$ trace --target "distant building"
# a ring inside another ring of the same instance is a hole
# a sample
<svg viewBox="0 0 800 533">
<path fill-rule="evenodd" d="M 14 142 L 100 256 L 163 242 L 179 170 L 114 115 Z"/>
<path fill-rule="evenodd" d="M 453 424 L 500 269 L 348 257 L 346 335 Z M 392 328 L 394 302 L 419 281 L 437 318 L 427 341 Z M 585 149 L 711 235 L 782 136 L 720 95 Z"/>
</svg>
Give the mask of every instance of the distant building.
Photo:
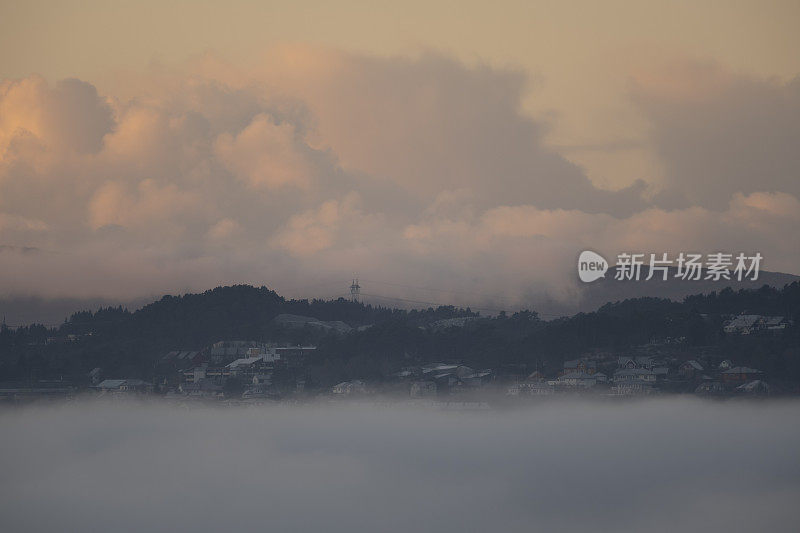
<svg viewBox="0 0 800 533">
<path fill-rule="evenodd" d="M 737 316 L 725 324 L 723 328 L 726 333 L 734 334 L 748 335 L 757 329 L 757 325 L 762 316 L 759 315 L 743 314 Z"/>
<path fill-rule="evenodd" d="M 736 387 L 735 392 L 740 394 L 755 395 L 761 396 L 762 395 L 767 395 L 770 393 L 770 389 L 769 385 L 765 382 L 761 380 L 754 380 L 741 385 Z"/>
<path fill-rule="evenodd" d="M 703 367 L 700 363 L 695 360 L 689 360 L 684 362 L 680 365 L 678 370 L 681 376 L 687 379 L 693 379 L 698 376 L 702 375 Z"/>
<path fill-rule="evenodd" d="M 724 386 L 721 382 L 708 380 L 700 384 L 695 390 L 695 394 L 702 395 L 718 395 L 725 394 L 726 390 Z"/>
<path fill-rule="evenodd" d="M 592 375 L 585 372 L 573 372 L 571 373 L 562 375 L 557 380 L 559 386 L 563 386 L 581 388 L 590 388 L 596 385 L 596 378 Z"/>
<path fill-rule="evenodd" d="M 614 386 L 611 389 L 611 394 L 617 396 L 630 396 L 647 395 L 652 394 L 654 390 L 651 382 L 639 380 L 627 381 L 615 382 Z"/>
<path fill-rule="evenodd" d="M 416 381 L 411 383 L 409 393 L 412 398 L 419 398 L 436 396 L 437 392 L 437 384 L 433 381 Z"/>
<path fill-rule="evenodd" d="M 526 381 L 531 382 L 541 382 L 545 380 L 545 377 L 543 373 L 537 370 L 527 376 Z"/>
<path fill-rule="evenodd" d="M 784 330 L 789 324 L 785 318 L 781 316 L 767 316 L 762 318 L 762 325 L 763 329 L 769 332 L 776 332 Z"/>
<path fill-rule="evenodd" d="M 725 371 L 721 373 L 721 376 L 723 383 L 731 385 L 736 384 L 742 384 L 759 379 L 763 374 L 763 372 L 759 370 L 747 367 L 737 366 Z"/>
<path fill-rule="evenodd" d="M 563 374 L 579 373 L 594 374 L 597 370 L 597 363 L 594 361 L 588 361 L 584 359 L 576 359 L 574 360 L 565 361 L 563 365 Z"/>
<path fill-rule="evenodd" d="M 651 370 L 643 368 L 624 368 L 619 370 L 615 371 L 613 379 L 615 383 L 634 382 L 655 383 L 657 375 Z"/>
<path fill-rule="evenodd" d="M 554 385 L 548 383 L 537 381 L 528 381 L 526 382 L 516 383 L 509 386 L 506 393 L 509 396 L 543 396 L 552 395 L 554 392 Z"/>
<path fill-rule="evenodd" d="M 94 388 L 104 394 L 121 393 L 149 393 L 153 391 L 153 386 L 151 383 L 138 379 L 106 379 L 97 384 Z"/>
<path fill-rule="evenodd" d="M 271 369 L 273 365 L 281 357 L 273 354 L 263 353 L 256 355 L 251 355 L 247 357 L 234 360 L 225 367 L 229 370 L 231 376 L 243 376 L 252 377 L 255 373 L 259 373 L 266 369 Z"/>
<path fill-rule="evenodd" d="M 202 378 L 197 381 L 185 383 L 181 384 L 179 388 L 180 392 L 189 397 L 198 398 L 214 399 L 224 397 L 224 386 L 221 384 L 210 379 Z"/>
<path fill-rule="evenodd" d="M 159 364 L 170 367 L 176 370 L 182 370 L 191 366 L 195 366 L 198 362 L 200 352 L 196 351 L 190 351 L 183 350 L 179 351 L 173 351 L 169 352 L 160 359 Z"/>
<path fill-rule="evenodd" d="M 342 382 L 334 386 L 331 391 L 335 395 L 348 396 L 366 393 L 366 387 L 363 381 L 357 380 Z"/>
<path fill-rule="evenodd" d="M 459 378 L 465 387 L 476 388 L 481 387 L 491 382 L 494 377 L 494 372 L 489 369 L 485 369 L 470 373 L 472 374 L 467 373 L 460 375 Z"/>
<path fill-rule="evenodd" d="M 656 376 L 657 381 L 658 380 L 662 380 L 666 378 L 669 374 L 669 368 L 665 366 L 658 366 L 651 369 Z"/>
<path fill-rule="evenodd" d="M 723 328 L 726 333 L 732 334 L 747 335 L 758 332 L 774 333 L 779 332 L 787 328 L 790 323 L 782 316 L 767 316 L 748 314 L 741 314 L 728 321 Z"/>
</svg>

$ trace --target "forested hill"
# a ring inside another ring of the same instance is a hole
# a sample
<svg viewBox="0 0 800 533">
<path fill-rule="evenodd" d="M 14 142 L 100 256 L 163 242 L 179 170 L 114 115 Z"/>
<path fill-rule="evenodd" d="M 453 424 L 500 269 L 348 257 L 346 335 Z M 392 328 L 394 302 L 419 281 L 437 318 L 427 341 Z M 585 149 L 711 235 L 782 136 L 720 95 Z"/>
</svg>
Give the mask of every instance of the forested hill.
<svg viewBox="0 0 800 533">
<path fill-rule="evenodd" d="M 468 309 L 459 309 L 449 306 L 419 311 L 409 311 L 359 304 L 344 299 L 330 300 L 287 300 L 268 288 L 237 285 L 216 288 L 199 294 L 187 294 L 180 296 L 166 296 L 134 312 L 119 308 L 106 308 L 93 312 L 74 313 L 60 329 L 61 333 L 82 334 L 89 333 L 127 338 L 146 336 L 183 347 L 197 349 L 221 339 L 273 340 L 276 335 L 282 340 L 287 332 L 272 320 L 280 314 L 300 315 L 326 321 L 342 321 L 352 327 L 383 322 L 401 316 L 414 323 L 424 324 L 433 320 L 465 316 L 476 316 Z"/>
<path fill-rule="evenodd" d="M 76 312 L 60 327 L 51 329 L 36 325 L 15 329 L 0 327 L 0 380 L 83 376 L 96 365 L 116 374 L 147 377 L 155 361 L 170 349 L 196 350 L 222 339 L 238 339 L 319 344 L 318 356 L 331 364 L 349 364 L 350 360 L 374 363 L 380 360 L 381 369 L 397 366 L 410 357 L 419 360 L 461 360 L 483 368 L 504 365 L 552 365 L 588 350 L 624 350 L 656 339 L 685 338 L 686 347 L 710 346 L 716 349 L 786 358 L 800 347 L 797 324 L 800 317 L 800 283 L 795 282 L 780 289 L 765 286 L 757 290 L 725 291 L 688 297 L 682 302 L 653 298 L 640 298 L 607 304 L 595 312 L 543 322 L 535 312 L 525 311 L 470 321 L 460 327 L 441 327 L 442 319 L 479 316 L 468 309 L 444 307 L 410 311 L 365 305 L 344 300 L 287 300 L 265 287 L 239 286 L 221 287 L 198 294 L 167 296 L 133 312 L 120 308 L 104 308 L 94 312 Z M 725 335 L 722 326 L 727 317 L 742 313 L 785 316 L 796 325 L 771 338 L 735 339 Z M 272 319 L 281 314 L 303 315 L 325 321 L 341 321 L 356 329 L 343 335 L 316 328 L 290 328 Z M 358 326 L 373 326 L 360 331 Z"/>
</svg>

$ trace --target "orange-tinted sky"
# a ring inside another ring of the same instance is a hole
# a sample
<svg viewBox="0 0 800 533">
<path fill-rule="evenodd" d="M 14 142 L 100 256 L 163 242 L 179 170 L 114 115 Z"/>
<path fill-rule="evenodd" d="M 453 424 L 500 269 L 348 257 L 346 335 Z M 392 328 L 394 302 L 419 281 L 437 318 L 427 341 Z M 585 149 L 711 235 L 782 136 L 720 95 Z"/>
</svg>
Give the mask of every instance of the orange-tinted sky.
<svg viewBox="0 0 800 533">
<path fill-rule="evenodd" d="M 497 290 L 515 294 L 520 286 L 556 285 L 577 249 L 585 245 L 614 252 L 624 248 L 766 248 L 773 270 L 796 271 L 798 210 L 798 96 L 800 3 L 795 2 L 435 2 L 231 2 L 5 2 L 0 9 L 0 169 L 0 259 L 5 262 L 0 291 L 127 296 L 244 280 L 293 289 L 305 280 L 367 269 L 415 284 L 495 283 L 486 270 L 503 269 L 509 284 Z M 72 281 L 65 283 L 52 275 L 51 262 Z M 87 256 L 97 273 L 82 277 Z M 52 254 L 43 262 L 22 249 Z"/>
<path fill-rule="evenodd" d="M 794 77 L 800 70 L 799 2 L 793 1 L 750 2 L 640 1 L 583 2 L 543 1 L 480 2 L 466 1 L 429 2 L 227 1 L 36 1 L 4 3 L 0 20 L 0 77 L 18 77 L 38 72 L 50 79 L 76 76 L 103 86 L 111 84 L 120 69 L 142 69 L 154 62 L 170 64 L 209 50 L 235 61 L 253 61 L 265 49 L 277 43 L 312 43 L 361 53 L 403 55 L 431 48 L 470 63 L 481 62 L 524 69 L 532 78 L 531 89 L 523 101 L 527 112 L 559 114 L 547 141 L 587 168 L 590 177 L 602 186 L 618 187 L 646 174 L 659 174 L 658 163 L 647 150 L 629 148 L 608 154 L 585 148 L 598 143 L 636 141 L 648 127 L 627 100 L 630 78 L 652 67 L 652 63 L 687 58 L 714 61 L 734 71 L 761 76 Z"/>
</svg>

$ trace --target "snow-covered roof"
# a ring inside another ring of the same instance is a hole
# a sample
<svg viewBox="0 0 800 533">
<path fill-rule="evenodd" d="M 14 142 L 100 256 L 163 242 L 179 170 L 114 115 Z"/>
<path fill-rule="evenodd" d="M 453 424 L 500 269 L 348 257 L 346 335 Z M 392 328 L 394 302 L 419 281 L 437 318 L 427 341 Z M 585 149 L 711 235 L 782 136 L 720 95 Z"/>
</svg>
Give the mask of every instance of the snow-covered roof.
<svg viewBox="0 0 800 533">
<path fill-rule="evenodd" d="M 262 360 L 264 356 L 261 355 L 256 357 L 249 357 L 237 359 L 225 366 L 231 369 L 236 369 L 241 366 L 248 366 Z"/>
<path fill-rule="evenodd" d="M 684 365 L 688 365 L 692 367 L 695 370 L 699 371 L 703 371 L 703 367 L 695 360 L 689 360 L 684 363 Z"/>
<path fill-rule="evenodd" d="M 761 319 L 761 315 L 747 315 L 743 314 L 735 317 L 728 322 L 727 327 L 734 328 L 748 328 L 754 325 Z"/>
<path fill-rule="evenodd" d="M 97 386 L 98 388 L 107 389 L 117 389 L 123 385 L 128 380 L 122 379 L 107 379 L 100 382 Z"/>
</svg>

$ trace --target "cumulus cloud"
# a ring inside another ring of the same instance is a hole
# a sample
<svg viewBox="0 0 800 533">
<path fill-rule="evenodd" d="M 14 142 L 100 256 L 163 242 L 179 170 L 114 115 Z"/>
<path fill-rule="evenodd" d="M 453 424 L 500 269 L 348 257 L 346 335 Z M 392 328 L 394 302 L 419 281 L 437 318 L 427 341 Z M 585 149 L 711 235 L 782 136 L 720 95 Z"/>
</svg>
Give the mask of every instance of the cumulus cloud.
<svg viewBox="0 0 800 533">
<path fill-rule="evenodd" d="M 103 136 L 113 128 L 112 110 L 98 95 L 94 86 L 81 80 L 73 79 L 62 80 L 52 87 L 40 76 L 33 76 L 20 80 L 7 80 L 0 84 L 0 152 L 7 150 L 17 142 L 22 142 L 28 135 L 38 139 L 50 150 L 70 150 L 82 153 L 97 152 L 102 146 Z"/>
<path fill-rule="evenodd" d="M 374 237 L 377 229 L 379 233 L 382 216 L 365 214 L 361 208 L 361 197 L 355 192 L 346 195 L 343 199 L 326 201 L 316 209 L 303 212 L 291 217 L 285 226 L 278 231 L 273 239 L 275 244 L 297 256 L 309 256 L 338 244 L 348 245 L 342 241 L 349 241 L 349 245 L 353 244 L 352 238 L 356 239 L 367 234 Z"/>
<path fill-rule="evenodd" d="M 580 169 L 542 144 L 548 123 L 525 116 L 519 108 L 527 87 L 526 77 L 522 72 L 481 66 L 470 68 L 440 55 L 425 54 L 415 59 L 350 56 L 334 51 L 295 48 L 281 49 L 267 56 L 268 78 L 273 76 L 303 98 L 316 118 L 320 142 L 332 149 L 346 169 L 367 173 L 376 180 L 390 180 L 423 199 L 447 190 L 469 189 L 482 206 L 526 203 L 542 207 L 558 207 L 627 213 L 641 205 L 642 183 L 620 192 L 603 191 L 595 188 Z"/>
<path fill-rule="evenodd" d="M 729 72 L 719 65 L 694 61 L 678 61 L 633 76 L 632 96 L 652 125 L 652 141 L 666 172 L 663 200 L 666 204 L 702 205 L 722 209 L 734 194 L 763 191 L 788 193 L 800 197 L 796 148 L 800 134 L 800 77 L 792 80 L 763 79 Z"/>
<path fill-rule="evenodd" d="M 5 458 L 0 487 L 0 508 L 6 528 L 16 531 L 113 529 L 121 531 L 220 531 L 235 525 L 238 531 L 520 531 L 543 530 L 580 531 L 795 530 L 798 518 L 800 422 L 796 403 L 704 403 L 696 400 L 664 399 L 611 405 L 559 402 L 505 412 L 460 413 L 402 407 L 346 406 L 265 407 L 253 409 L 181 408 L 161 405 L 89 404 L 25 409 L 0 413 L 5 435 L 0 442 L 0 455 Z"/>
<path fill-rule="evenodd" d="M 670 169 L 667 183 L 639 183 L 620 191 L 599 190 L 579 169 L 544 144 L 548 122 L 521 112 L 521 102 L 528 89 L 523 72 L 484 65 L 470 66 L 430 52 L 415 58 L 374 57 L 303 47 L 274 49 L 253 67 L 240 68 L 207 55 L 196 62 L 139 73 L 102 95 L 87 81 L 69 80 L 52 84 L 37 76 L 1 82 L 0 90 L 0 293 L 128 298 L 236 282 L 267 284 L 280 290 L 307 285 L 309 280 L 347 279 L 353 272 L 399 283 L 460 291 L 477 286 L 521 305 L 534 305 L 537 293 L 569 297 L 575 256 L 584 247 L 606 252 L 694 250 L 762 251 L 766 268 L 794 272 L 799 258 L 797 166 L 785 140 L 793 136 L 796 84 L 746 79 L 707 66 L 662 79 L 638 76 L 634 96 L 654 125 L 654 144 Z M 750 179 L 756 168 L 742 159 L 762 162 L 763 179 Z M 21 248 L 42 250 L 47 260 L 13 251 Z M 645 198 L 660 187 L 663 192 L 650 202 Z M 464 297 L 453 303 L 475 303 Z"/>
<path fill-rule="evenodd" d="M 258 114 L 248 126 L 235 137 L 228 133 L 221 134 L 217 139 L 215 145 L 215 153 L 229 170 L 253 187 L 279 188 L 285 186 L 292 186 L 304 189 L 310 186 L 311 179 L 308 159 L 302 151 L 303 146 L 297 146 L 295 127 L 288 123 L 274 124 L 268 115 Z"/>
</svg>

